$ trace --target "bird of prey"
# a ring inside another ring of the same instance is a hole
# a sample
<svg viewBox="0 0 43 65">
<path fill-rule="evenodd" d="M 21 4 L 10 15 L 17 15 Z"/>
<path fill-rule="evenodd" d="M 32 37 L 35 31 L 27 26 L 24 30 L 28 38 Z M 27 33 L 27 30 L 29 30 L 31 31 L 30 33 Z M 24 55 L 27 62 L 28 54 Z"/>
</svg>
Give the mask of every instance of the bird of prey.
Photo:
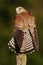
<svg viewBox="0 0 43 65">
<path fill-rule="evenodd" d="M 35 21 L 35 17 L 32 15 L 33 14 L 29 12 L 22 7 L 17 7 L 16 10 L 16 14 L 14 22 L 14 37 L 12 37 L 8 44 L 10 49 L 16 53 L 28 53 L 26 52 L 30 53 L 34 52 L 32 51 L 38 50 L 39 46 L 39 43 L 38 38 L 36 25 Z"/>
</svg>

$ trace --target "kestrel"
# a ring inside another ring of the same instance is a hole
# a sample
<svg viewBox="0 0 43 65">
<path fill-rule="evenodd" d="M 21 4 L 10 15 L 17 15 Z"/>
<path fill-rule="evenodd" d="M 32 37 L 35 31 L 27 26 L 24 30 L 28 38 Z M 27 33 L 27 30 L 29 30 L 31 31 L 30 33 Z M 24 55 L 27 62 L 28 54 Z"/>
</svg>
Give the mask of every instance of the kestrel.
<svg viewBox="0 0 43 65">
<path fill-rule="evenodd" d="M 10 49 L 16 53 L 28 53 L 26 52 L 31 53 L 34 52 L 32 51 L 38 50 L 39 46 L 39 43 L 38 38 L 36 25 L 35 21 L 35 17 L 32 15 L 33 14 L 29 12 L 22 7 L 17 7 L 16 10 L 16 14 L 14 22 L 14 37 L 12 37 L 8 44 L 10 47 L 8 48 L 12 48 Z"/>
</svg>

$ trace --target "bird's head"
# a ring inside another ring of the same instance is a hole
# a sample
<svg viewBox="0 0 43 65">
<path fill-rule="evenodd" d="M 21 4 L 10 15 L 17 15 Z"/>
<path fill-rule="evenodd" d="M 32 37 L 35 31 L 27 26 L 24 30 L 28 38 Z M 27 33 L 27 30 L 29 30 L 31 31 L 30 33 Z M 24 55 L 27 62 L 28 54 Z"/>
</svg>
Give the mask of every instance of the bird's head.
<svg viewBox="0 0 43 65">
<path fill-rule="evenodd" d="M 23 12 L 28 12 L 22 7 L 17 7 L 16 10 L 16 14 L 21 14 Z"/>
</svg>

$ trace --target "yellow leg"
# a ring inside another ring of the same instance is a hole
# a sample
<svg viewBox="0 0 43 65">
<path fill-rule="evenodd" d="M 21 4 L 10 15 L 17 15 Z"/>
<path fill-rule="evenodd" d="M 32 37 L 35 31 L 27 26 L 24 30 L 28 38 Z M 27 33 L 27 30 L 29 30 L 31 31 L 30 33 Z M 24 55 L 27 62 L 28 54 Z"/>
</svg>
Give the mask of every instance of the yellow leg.
<svg viewBox="0 0 43 65">
<path fill-rule="evenodd" d="M 26 54 L 18 54 L 16 57 L 17 65 L 26 65 L 27 59 Z"/>
</svg>

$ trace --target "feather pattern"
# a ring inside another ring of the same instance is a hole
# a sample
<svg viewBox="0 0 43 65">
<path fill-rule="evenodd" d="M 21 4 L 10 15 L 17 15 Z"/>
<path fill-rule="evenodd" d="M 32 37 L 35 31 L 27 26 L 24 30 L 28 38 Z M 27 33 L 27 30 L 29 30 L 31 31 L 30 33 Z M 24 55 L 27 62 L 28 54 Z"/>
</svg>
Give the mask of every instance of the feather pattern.
<svg viewBox="0 0 43 65">
<path fill-rule="evenodd" d="M 19 51 L 19 53 L 25 53 L 30 51 L 30 53 L 32 53 L 34 49 L 34 44 L 33 46 L 32 38 L 29 32 L 29 29 L 28 31 L 24 33 L 24 37 L 22 43 L 23 44 L 19 43 L 18 45 L 19 46 L 19 44 L 21 44 L 21 47 L 18 48 L 20 48 Z M 10 47 L 11 47 L 15 48 L 12 50 L 15 52 L 16 45 L 15 47 L 16 42 L 15 44 L 14 40 L 15 40 L 13 36 L 13 40 L 11 39 L 9 43 Z M 19 38 L 19 37 L 18 36 L 18 38 Z M 17 42 L 17 39 L 16 40 Z M 14 44 L 13 45 L 13 43 L 14 43 Z M 18 49 L 17 48 L 17 50 L 18 50 Z M 17 52 L 16 51 L 16 53 L 17 53 Z"/>
</svg>

